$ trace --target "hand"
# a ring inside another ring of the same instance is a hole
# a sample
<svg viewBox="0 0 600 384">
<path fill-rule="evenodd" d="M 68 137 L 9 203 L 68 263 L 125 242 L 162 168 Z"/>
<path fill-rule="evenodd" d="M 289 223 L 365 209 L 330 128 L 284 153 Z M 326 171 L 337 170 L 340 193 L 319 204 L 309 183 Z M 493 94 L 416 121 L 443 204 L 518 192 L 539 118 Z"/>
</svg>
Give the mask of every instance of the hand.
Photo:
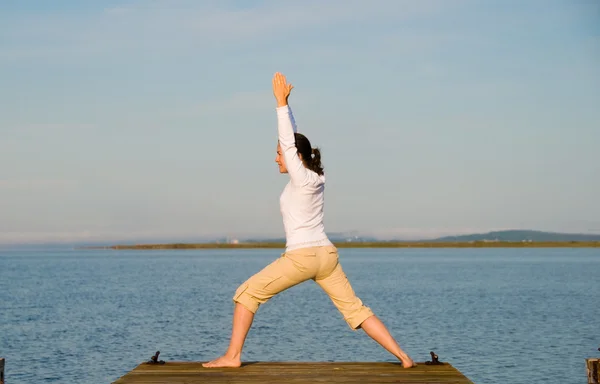
<svg viewBox="0 0 600 384">
<path fill-rule="evenodd" d="M 284 75 L 278 72 L 276 72 L 273 78 L 273 93 L 277 102 L 277 106 L 279 107 L 287 105 L 287 100 L 293 87 L 292 85 L 287 83 Z"/>
</svg>

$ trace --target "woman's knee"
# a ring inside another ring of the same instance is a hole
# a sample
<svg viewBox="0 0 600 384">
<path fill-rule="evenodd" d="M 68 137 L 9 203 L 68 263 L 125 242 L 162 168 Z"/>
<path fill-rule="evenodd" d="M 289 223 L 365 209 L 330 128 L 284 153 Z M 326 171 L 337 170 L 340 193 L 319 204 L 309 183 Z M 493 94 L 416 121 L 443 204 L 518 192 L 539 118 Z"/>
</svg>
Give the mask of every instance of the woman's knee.
<svg viewBox="0 0 600 384">
<path fill-rule="evenodd" d="M 352 330 L 356 330 L 360 329 L 362 323 L 366 320 L 374 315 L 373 311 L 368 307 L 361 303 L 360 307 L 355 309 L 343 312 L 344 318 L 348 325 Z"/>
<path fill-rule="evenodd" d="M 254 313 L 256 313 L 259 307 L 264 304 L 281 291 L 285 289 L 284 283 L 281 282 L 285 280 L 282 276 L 271 276 L 264 274 L 256 274 L 244 282 L 237 288 L 233 297 L 234 302 L 242 304 L 249 310 Z"/>
<path fill-rule="evenodd" d="M 233 301 L 242 305 L 246 308 L 253 313 L 256 313 L 260 305 L 260 303 L 257 298 L 251 295 L 248 291 L 250 285 L 248 281 L 246 281 L 237 288 L 233 296 Z"/>
</svg>

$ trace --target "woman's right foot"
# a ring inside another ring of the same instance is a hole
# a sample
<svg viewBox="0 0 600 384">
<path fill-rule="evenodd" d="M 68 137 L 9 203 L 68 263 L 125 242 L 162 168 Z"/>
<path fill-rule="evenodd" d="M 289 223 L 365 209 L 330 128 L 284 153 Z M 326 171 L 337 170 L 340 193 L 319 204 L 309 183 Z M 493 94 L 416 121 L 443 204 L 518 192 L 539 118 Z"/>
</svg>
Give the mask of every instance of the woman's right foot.
<svg viewBox="0 0 600 384">
<path fill-rule="evenodd" d="M 206 363 L 202 364 L 203 367 L 208 368 L 237 368 L 241 366 L 241 361 L 240 356 L 233 357 L 229 357 L 225 355 Z"/>
</svg>

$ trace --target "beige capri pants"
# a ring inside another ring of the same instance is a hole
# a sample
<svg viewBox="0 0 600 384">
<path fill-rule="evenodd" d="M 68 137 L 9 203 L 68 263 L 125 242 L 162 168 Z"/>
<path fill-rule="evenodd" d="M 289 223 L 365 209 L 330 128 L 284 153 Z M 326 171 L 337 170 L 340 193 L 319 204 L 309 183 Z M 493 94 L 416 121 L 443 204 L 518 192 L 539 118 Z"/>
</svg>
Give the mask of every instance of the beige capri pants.
<svg viewBox="0 0 600 384">
<path fill-rule="evenodd" d="M 318 246 L 296 249 L 283 253 L 280 257 L 240 285 L 233 297 L 233 301 L 242 305 L 253 313 L 257 311 L 260 305 L 265 303 L 275 295 L 285 290 L 310 279 L 314 280 L 328 295 L 351 329 L 355 330 L 359 328 L 362 322 L 374 314 L 370 308 L 366 307 L 356 295 L 339 262 L 338 252 L 336 246 Z"/>
</svg>

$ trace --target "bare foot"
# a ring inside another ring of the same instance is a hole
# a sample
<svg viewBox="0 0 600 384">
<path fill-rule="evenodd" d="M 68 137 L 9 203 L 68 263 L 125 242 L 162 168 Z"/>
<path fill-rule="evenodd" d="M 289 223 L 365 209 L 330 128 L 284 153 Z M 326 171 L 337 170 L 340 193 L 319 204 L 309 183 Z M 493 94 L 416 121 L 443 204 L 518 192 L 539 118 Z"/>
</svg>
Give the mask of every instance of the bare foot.
<svg viewBox="0 0 600 384">
<path fill-rule="evenodd" d="M 418 365 L 409 357 L 407 355 L 406 357 L 401 359 L 402 365 L 405 368 L 412 368 Z"/>
<path fill-rule="evenodd" d="M 229 368 L 237 368 L 241 366 L 241 360 L 239 356 L 232 358 L 225 355 L 206 363 L 203 363 L 202 366 L 206 368 L 220 368 L 224 367 Z"/>
</svg>

